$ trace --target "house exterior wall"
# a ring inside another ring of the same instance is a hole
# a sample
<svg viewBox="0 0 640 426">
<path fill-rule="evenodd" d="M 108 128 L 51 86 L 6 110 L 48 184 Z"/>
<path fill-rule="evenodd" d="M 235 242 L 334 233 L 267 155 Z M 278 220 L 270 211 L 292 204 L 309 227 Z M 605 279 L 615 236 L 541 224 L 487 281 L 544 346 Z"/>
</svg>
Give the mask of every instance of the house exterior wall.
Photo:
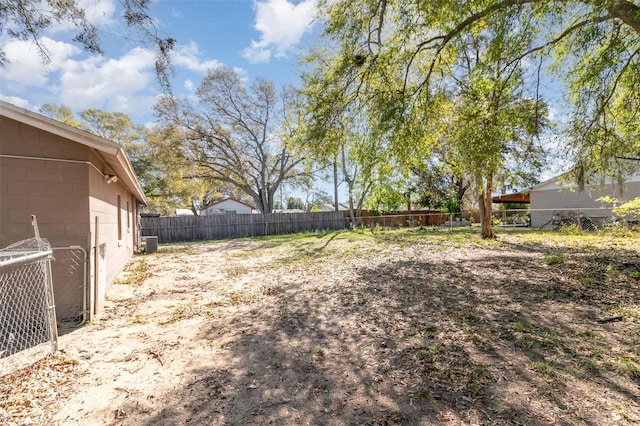
<svg viewBox="0 0 640 426">
<path fill-rule="evenodd" d="M 552 183 L 530 191 L 531 209 L 531 226 L 539 228 L 550 223 L 554 214 L 563 211 L 575 211 L 592 217 L 609 216 L 611 205 L 597 200 L 601 197 L 606 196 L 614 197 L 624 202 L 640 196 L 640 182 L 636 181 L 625 182 L 623 188 L 610 184 L 581 191 L 564 187 L 557 183 Z"/>
<path fill-rule="evenodd" d="M 98 312 L 103 308 L 104 296 L 133 253 L 136 247 L 138 227 L 137 214 L 137 202 L 133 194 L 129 191 L 118 181 L 109 184 L 99 173 L 94 173 L 89 176 L 90 185 L 88 213 L 90 217 L 90 227 L 92 238 L 90 251 L 92 259 L 91 280 L 95 297 L 94 310 Z M 100 158 L 92 155 L 92 162 L 99 162 Z"/>
<path fill-rule="evenodd" d="M 88 272 L 88 306 L 91 313 L 97 313 L 102 309 L 106 292 L 130 257 L 138 243 L 138 209 L 136 197 L 121 182 L 107 183 L 104 175 L 109 169 L 98 151 L 77 142 L 2 116 L 0 120 L 0 210 L 0 247 L 34 236 L 30 215 L 36 215 L 41 237 L 46 238 L 53 247 L 79 246 L 86 250 L 89 258 Z M 56 265 L 54 259 L 54 289 L 61 284 L 56 282 Z M 65 301 L 55 300 L 58 306 Z M 118 196 L 121 200 L 118 210 Z"/>
<path fill-rule="evenodd" d="M 86 249 L 89 233 L 88 198 L 89 188 L 88 184 L 89 166 L 85 162 L 88 158 L 87 150 L 78 144 L 18 122 L 2 117 L 0 123 L 0 154 L 14 156 L 74 160 L 79 162 L 65 162 L 23 158 L 14 158 L 0 157 L 0 247 L 4 247 L 14 242 L 34 236 L 31 221 L 31 215 L 36 215 L 41 236 L 49 241 L 52 246 L 60 246 L 79 245 Z"/>
</svg>

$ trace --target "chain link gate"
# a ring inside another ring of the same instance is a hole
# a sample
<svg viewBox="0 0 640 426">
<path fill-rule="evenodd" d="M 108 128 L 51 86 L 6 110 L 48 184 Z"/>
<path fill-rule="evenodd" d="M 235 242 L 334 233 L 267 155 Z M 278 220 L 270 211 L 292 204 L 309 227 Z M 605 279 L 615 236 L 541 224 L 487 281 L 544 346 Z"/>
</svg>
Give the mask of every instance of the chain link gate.
<svg viewBox="0 0 640 426">
<path fill-rule="evenodd" d="M 53 247 L 53 253 L 55 260 L 52 264 L 53 287 L 56 307 L 56 315 L 58 323 L 58 327 L 62 329 L 72 327 L 77 327 L 83 324 L 87 319 L 87 264 L 88 260 L 86 250 L 79 246 L 70 246 L 68 247 Z"/>
<path fill-rule="evenodd" d="M 32 222 L 34 226 L 36 237 L 13 244 L 4 249 L 0 249 L 0 376 L 30 365 L 57 350 L 57 331 L 51 270 L 52 251 L 48 242 L 40 238 L 34 216 Z"/>
</svg>

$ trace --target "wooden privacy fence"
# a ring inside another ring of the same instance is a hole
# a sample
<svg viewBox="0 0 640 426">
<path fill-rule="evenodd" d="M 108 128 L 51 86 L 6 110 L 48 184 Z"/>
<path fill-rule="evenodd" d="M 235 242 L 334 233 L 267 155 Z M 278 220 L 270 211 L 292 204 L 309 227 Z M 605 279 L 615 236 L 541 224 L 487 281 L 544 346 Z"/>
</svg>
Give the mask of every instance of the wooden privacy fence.
<svg viewBox="0 0 640 426">
<path fill-rule="evenodd" d="M 393 212 L 379 215 L 373 212 L 362 210 L 360 217 L 356 219 L 356 224 L 368 227 L 373 227 L 379 225 L 385 228 L 397 228 L 423 226 L 439 226 L 451 219 L 451 215 L 438 210 L 424 211 L 418 210 Z M 346 218 L 349 219 L 348 212 L 344 212 Z"/>
<path fill-rule="evenodd" d="M 232 212 L 205 216 L 149 217 L 141 217 L 142 236 L 158 236 L 158 243 L 198 241 L 284 234 L 327 229 L 335 230 L 347 228 L 348 224 L 341 212 L 293 213 L 247 214 L 238 214 Z"/>
</svg>

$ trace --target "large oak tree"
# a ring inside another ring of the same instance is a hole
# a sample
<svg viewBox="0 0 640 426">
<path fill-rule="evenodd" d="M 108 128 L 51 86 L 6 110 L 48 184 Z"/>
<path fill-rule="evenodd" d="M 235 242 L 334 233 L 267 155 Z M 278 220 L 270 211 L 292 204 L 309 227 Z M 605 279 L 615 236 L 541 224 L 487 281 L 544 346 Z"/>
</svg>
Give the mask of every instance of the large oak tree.
<svg viewBox="0 0 640 426">
<path fill-rule="evenodd" d="M 197 101 L 166 97 L 155 107 L 163 123 L 180 128 L 184 135 L 183 150 L 185 157 L 198 166 L 198 173 L 207 179 L 229 185 L 251 199 L 262 213 L 269 213 L 273 210 L 275 194 L 284 182 L 289 186 L 308 185 L 310 174 L 303 165 L 305 144 L 297 144 L 296 151 L 292 147 L 291 140 L 296 137 L 296 117 L 285 113 L 295 92 L 285 89 L 278 95 L 272 83 L 264 79 L 257 79 L 247 86 L 237 73 L 229 69 L 221 68 L 209 71 L 196 92 Z"/>
</svg>

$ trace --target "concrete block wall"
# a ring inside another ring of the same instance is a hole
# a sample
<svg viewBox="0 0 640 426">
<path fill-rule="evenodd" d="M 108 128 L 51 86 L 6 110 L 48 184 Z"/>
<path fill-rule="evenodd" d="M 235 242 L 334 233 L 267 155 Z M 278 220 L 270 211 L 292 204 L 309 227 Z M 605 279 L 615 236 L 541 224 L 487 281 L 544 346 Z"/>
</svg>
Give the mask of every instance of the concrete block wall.
<svg viewBox="0 0 640 426">
<path fill-rule="evenodd" d="M 89 157 L 79 144 L 3 117 L 0 123 L 0 154 L 33 158 L 14 158 L 0 157 L 0 247 L 4 247 L 14 242 L 32 237 L 31 215 L 36 215 L 41 236 L 48 239 L 55 246 L 80 245 L 86 248 L 89 229 L 88 205 L 88 176 L 90 166 L 84 162 Z M 62 162 L 55 159 L 69 159 L 79 162 Z"/>
<path fill-rule="evenodd" d="M 106 266 L 103 277 L 97 277 L 104 281 L 105 291 L 111 286 L 122 269 L 130 258 L 134 251 L 135 224 L 136 224 L 133 207 L 136 202 L 132 193 L 119 181 L 108 183 L 104 177 L 95 172 L 89 175 L 89 185 L 90 189 L 89 204 L 90 226 L 92 238 L 92 250 L 94 257 L 96 248 Z M 91 161 L 98 163 L 100 159 L 92 155 Z M 121 235 L 118 235 L 118 221 L 120 219 Z M 120 197 L 120 215 L 118 215 L 118 197 Z M 95 239 L 96 231 L 99 239 L 97 249 Z M 98 228 L 96 229 L 96 217 L 98 222 Z M 127 211 L 127 202 L 129 206 L 129 211 Z"/>
</svg>

